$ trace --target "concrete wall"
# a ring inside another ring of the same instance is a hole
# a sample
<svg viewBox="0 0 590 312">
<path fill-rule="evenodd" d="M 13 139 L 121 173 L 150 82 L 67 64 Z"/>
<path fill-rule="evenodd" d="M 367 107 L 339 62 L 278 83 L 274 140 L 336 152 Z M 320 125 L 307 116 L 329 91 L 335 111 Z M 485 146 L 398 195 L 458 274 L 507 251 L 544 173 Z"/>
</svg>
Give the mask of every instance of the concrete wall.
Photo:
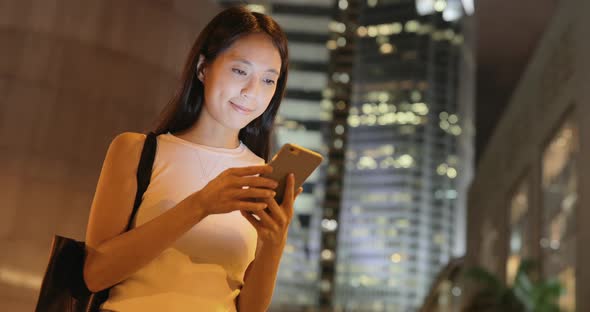
<svg viewBox="0 0 590 312">
<path fill-rule="evenodd" d="M 35 304 L 41 277 L 44 272 L 52 236 L 56 233 L 80 239 L 84 238 L 89 209 L 102 162 L 109 142 L 116 134 L 125 131 L 145 131 L 151 128 L 156 117 L 171 96 L 190 46 L 201 29 L 219 9 L 213 1 L 199 0 L 84 0 L 0 0 L 0 268 L 0 311 L 32 311 Z"/>
<path fill-rule="evenodd" d="M 590 204 L 590 119 L 590 63 L 588 57 L 590 53 L 590 44 L 587 39 L 590 22 L 585 15 L 590 9 L 590 1 L 565 0 L 559 2 L 557 13 L 540 43 L 511 100 L 482 158 L 469 194 L 468 213 L 468 263 L 484 265 L 504 278 L 509 236 L 509 218 L 508 201 L 518 182 L 526 175 L 529 179 L 529 206 L 531 227 L 529 233 L 533 256 L 540 258 L 541 209 L 541 165 L 542 153 L 549 140 L 555 133 L 566 115 L 572 116 L 579 128 L 580 144 L 578 171 L 578 190 L 579 194 L 576 210 L 577 225 L 576 278 L 577 311 L 590 311 L 590 297 L 582 295 L 590 293 L 590 285 L 584 282 L 590 280 L 590 251 L 583 246 L 590 238 L 590 212 L 587 208 Z"/>
</svg>

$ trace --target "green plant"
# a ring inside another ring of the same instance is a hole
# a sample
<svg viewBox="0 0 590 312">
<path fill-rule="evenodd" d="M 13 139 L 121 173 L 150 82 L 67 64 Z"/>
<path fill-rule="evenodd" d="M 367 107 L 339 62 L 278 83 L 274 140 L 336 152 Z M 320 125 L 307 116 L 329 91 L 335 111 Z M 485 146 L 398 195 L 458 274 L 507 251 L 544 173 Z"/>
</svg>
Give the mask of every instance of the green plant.
<svg viewBox="0 0 590 312">
<path fill-rule="evenodd" d="M 518 269 L 514 282 L 512 286 L 505 285 L 502 280 L 484 268 L 478 267 L 474 267 L 466 270 L 465 277 L 477 283 L 480 289 L 474 293 L 469 303 L 464 310 L 469 311 L 535 312 L 559 312 L 558 300 L 563 292 L 563 288 L 558 280 L 552 279 L 537 279 L 533 278 L 535 262 L 531 260 L 523 260 Z"/>
</svg>

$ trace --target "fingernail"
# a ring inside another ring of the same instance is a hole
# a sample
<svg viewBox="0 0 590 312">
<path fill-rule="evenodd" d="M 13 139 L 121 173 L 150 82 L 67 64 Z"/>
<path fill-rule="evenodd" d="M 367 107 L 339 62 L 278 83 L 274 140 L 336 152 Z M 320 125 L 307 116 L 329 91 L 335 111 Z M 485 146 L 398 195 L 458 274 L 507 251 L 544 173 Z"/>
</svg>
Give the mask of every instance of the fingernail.
<svg viewBox="0 0 590 312">
<path fill-rule="evenodd" d="M 271 196 L 274 197 L 276 194 L 277 193 L 273 191 Z"/>
</svg>

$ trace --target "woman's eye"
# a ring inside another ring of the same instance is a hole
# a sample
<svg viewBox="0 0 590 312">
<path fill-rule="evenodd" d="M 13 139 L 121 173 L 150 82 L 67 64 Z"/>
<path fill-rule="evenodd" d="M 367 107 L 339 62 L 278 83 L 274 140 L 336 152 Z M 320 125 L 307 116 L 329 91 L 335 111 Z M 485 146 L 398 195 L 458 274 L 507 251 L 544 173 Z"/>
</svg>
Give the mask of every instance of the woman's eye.
<svg viewBox="0 0 590 312">
<path fill-rule="evenodd" d="M 274 85 L 275 83 L 275 81 L 271 79 L 264 79 L 264 83 L 268 85 Z"/>
<path fill-rule="evenodd" d="M 232 71 L 237 74 L 242 75 L 246 75 L 246 72 L 242 70 L 237 68 L 233 68 Z"/>
</svg>

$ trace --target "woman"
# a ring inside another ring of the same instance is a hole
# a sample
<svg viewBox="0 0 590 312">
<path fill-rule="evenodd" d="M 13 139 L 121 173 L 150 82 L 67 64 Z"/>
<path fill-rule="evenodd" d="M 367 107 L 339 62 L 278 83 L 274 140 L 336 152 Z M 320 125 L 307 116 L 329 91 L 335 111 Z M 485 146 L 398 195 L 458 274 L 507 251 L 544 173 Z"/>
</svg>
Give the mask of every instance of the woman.
<svg viewBox="0 0 590 312">
<path fill-rule="evenodd" d="M 241 8 L 230 8 L 217 15 L 205 28 L 196 40 L 188 59 L 179 89 L 164 113 L 161 123 L 157 128 L 158 144 L 151 180 L 130 231 L 124 232 L 131 211 L 136 190 L 135 174 L 145 135 L 134 133 L 122 133 L 113 140 L 107 153 L 91 209 L 86 238 L 87 254 L 84 270 L 84 278 L 90 290 L 97 291 L 114 286 L 102 309 L 119 311 L 265 311 L 270 304 L 280 260 L 286 241 L 287 229 L 293 215 L 293 201 L 302 189 L 294 191 L 294 176 L 288 176 L 284 201 L 278 204 L 273 198 L 277 182 L 258 176 L 272 171 L 271 167 L 263 164 L 269 155 L 269 136 L 285 89 L 288 65 L 287 37 L 270 17 Z"/>
</svg>

